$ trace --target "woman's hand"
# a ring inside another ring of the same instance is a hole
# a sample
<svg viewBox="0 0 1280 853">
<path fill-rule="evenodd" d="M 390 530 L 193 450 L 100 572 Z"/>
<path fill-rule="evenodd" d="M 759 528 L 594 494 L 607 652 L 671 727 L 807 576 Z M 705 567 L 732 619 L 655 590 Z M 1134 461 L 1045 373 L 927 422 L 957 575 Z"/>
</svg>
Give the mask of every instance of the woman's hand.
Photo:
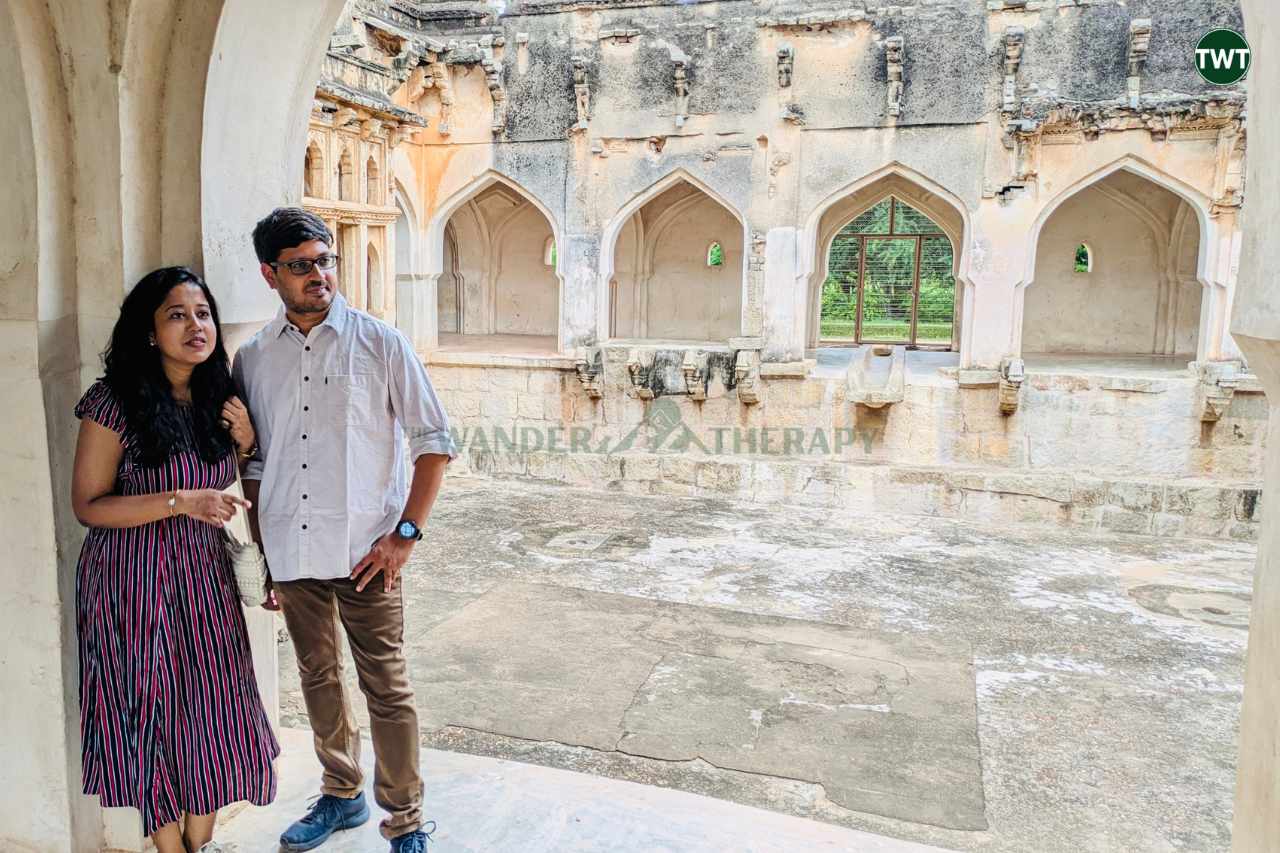
<svg viewBox="0 0 1280 853">
<path fill-rule="evenodd" d="M 214 489 L 182 490 L 177 491 L 176 511 L 217 527 L 222 527 L 234 517 L 237 505 L 248 508 L 252 505 L 248 500 Z"/>
<path fill-rule="evenodd" d="M 247 453 L 254 445 L 256 440 L 256 434 L 247 408 L 239 398 L 233 395 L 227 400 L 222 409 L 221 414 L 223 426 L 229 430 L 232 438 L 241 454 Z"/>
</svg>

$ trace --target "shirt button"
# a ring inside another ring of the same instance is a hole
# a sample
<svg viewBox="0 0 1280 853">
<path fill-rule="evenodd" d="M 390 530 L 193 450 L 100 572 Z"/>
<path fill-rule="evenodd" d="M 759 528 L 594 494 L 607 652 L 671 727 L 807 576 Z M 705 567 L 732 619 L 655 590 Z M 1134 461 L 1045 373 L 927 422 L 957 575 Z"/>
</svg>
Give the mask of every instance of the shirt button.
<svg viewBox="0 0 1280 853">
<path fill-rule="evenodd" d="M 303 494 L 302 497 L 303 500 L 307 500 L 308 499 L 308 495 L 307 494 Z"/>
<path fill-rule="evenodd" d="M 305 406 L 304 404 L 303 410 L 305 411 L 309 411 L 309 406 Z"/>
<path fill-rule="evenodd" d="M 307 439 L 307 434 L 302 434 L 302 439 L 305 440 Z"/>
<path fill-rule="evenodd" d="M 308 467 L 306 463 L 303 463 L 301 467 L 304 469 L 308 469 L 306 468 Z"/>
<path fill-rule="evenodd" d="M 309 376 L 304 376 L 304 382 L 307 381 L 309 381 Z"/>
<path fill-rule="evenodd" d="M 310 346 L 306 346 L 305 349 L 305 351 L 309 352 L 311 351 L 311 347 Z"/>
<path fill-rule="evenodd" d="M 306 530 L 307 528 L 307 524 L 302 524 L 301 526 L 302 530 Z"/>
</svg>

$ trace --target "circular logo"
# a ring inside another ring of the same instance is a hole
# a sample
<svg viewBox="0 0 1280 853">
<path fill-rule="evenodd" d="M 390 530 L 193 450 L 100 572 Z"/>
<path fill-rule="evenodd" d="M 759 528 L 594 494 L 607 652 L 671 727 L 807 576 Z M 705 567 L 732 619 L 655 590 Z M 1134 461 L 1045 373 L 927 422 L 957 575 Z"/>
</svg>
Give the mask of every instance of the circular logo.
<svg viewBox="0 0 1280 853">
<path fill-rule="evenodd" d="M 1216 29 L 1205 34 L 1199 41 L 1195 50 L 1195 64 L 1200 75 L 1211 84 L 1220 85 L 1228 85 L 1236 83 L 1246 76 L 1251 62 L 1251 54 L 1249 46 L 1242 34 L 1228 29 Z"/>
</svg>

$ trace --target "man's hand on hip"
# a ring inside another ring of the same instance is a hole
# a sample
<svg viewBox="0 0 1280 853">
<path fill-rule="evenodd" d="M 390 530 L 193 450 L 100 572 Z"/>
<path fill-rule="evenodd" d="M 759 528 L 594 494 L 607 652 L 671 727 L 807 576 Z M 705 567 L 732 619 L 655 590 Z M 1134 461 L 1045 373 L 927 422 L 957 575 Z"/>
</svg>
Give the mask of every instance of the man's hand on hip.
<svg viewBox="0 0 1280 853">
<path fill-rule="evenodd" d="M 368 553 L 357 562 L 350 575 L 351 579 L 356 581 L 356 591 L 361 592 L 380 573 L 383 578 L 384 591 L 389 591 L 396 586 L 400 574 L 412 551 L 415 540 L 402 538 L 393 532 L 378 538 Z"/>
</svg>

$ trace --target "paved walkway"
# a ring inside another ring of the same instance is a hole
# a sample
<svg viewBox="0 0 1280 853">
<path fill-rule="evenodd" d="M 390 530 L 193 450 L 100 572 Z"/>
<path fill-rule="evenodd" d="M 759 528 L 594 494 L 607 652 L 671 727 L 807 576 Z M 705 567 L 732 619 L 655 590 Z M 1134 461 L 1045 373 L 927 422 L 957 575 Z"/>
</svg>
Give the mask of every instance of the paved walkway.
<svg viewBox="0 0 1280 853">
<path fill-rule="evenodd" d="M 892 515 L 856 516 L 816 507 L 747 505 L 712 499 L 619 495 L 523 482 L 475 481 L 452 477 L 405 577 L 406 645 L 420 710 L 422 746 L 665 787 L 881 836 L 982 853 L 1228 849 L 1253 545 L 1005 527 Z M 306 727 L 291 643 L 281 643 L 281 710 L 285 726 Z M 517 811 L 539 784 L 512 787 L 507 807 Z M 363 726 L 368 716 L 347 668 L 356 713 Z M 450 836 L 469 821 L 445 811 Z M 429 763 L 439 770 L 463 758 L 443 754 Z M 742 821 L 717 812 L 734 839 Z"/>
<path fill-rule="evenodd" d="M 867 853 L 940 853 L 938 849 L 669 789 L 499 759 L 424 749 L 422 755 L 429 817 L 438 823 L 430 853 L 473 851 L 480 853 L 715 853 L 779 853 L 852 851 Z M 305 811 L 307 799 L 314 794 L 320 773 L 307 730 L 282 730 L 281 790 L 275 804 L 265 809 L 245 808 L 233 816 L 217 833 L 220 841 L 237 843 L 243 853 L 277 850 L 275 840 L 284 825 Z M 376 827 L 378 810 L 374 819 L 360 829 L 338 834 L 317 853 L 375 853 L 386 849 Z M 367 775 L 371 776 L 372 748 L 366 741 L 362 752 Z M 371 778 L 366 783 L 366 795 L 372 804 Z"/>
</svg>

